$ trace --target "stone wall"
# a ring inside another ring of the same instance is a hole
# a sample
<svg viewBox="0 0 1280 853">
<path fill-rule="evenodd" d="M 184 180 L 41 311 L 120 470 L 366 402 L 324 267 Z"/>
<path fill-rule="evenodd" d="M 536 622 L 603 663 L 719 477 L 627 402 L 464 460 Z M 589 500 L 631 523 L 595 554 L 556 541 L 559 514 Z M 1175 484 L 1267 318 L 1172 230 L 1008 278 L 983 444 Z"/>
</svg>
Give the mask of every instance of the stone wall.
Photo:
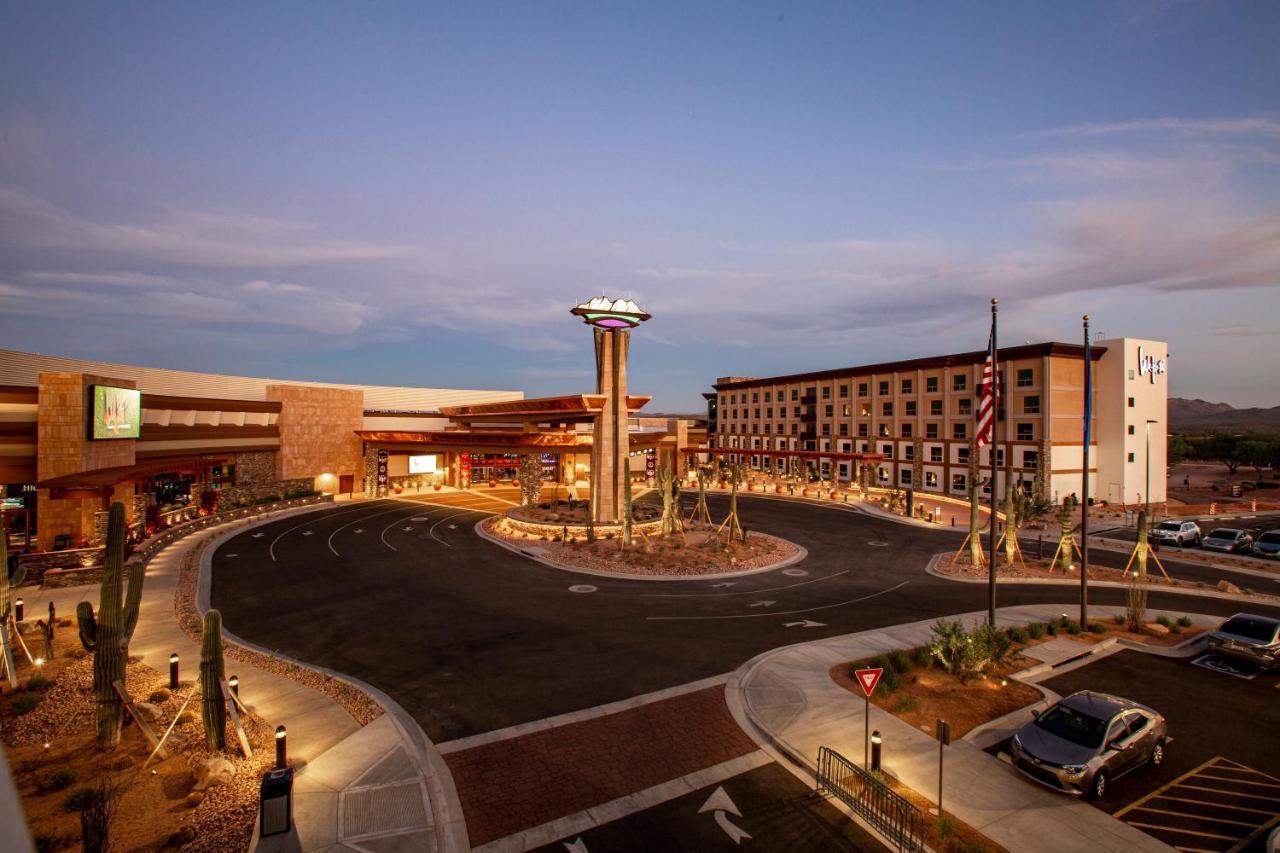
<svg viewBox="0 0 1280 853">
<path fill-rule="evenodd" d="M 283 403 L 278 422 L 280 430 L 279 475 L 283 480 L 307 479 L 310 485 L 319 474 L 332 474 L 335 479 L 343 475 L 358 475 L 362 473 L 361 442 L 355 432 L 363 428 L 364 392 L 360 390 L 338 389 L 278 384 L 266 386 L 266 399 Z"/>
</svg>

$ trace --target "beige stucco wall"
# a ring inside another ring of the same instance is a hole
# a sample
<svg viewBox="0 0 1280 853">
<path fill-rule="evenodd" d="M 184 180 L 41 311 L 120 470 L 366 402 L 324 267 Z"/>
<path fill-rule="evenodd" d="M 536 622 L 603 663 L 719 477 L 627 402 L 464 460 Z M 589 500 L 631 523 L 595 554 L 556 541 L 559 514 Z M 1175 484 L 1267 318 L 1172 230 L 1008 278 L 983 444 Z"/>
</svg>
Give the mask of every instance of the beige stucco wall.
<svg viewBox="0 0 1280 853">
<path fill-rule="evenodd" d="M 364 416 L 364 392 L 359 390 L 338 389 L 296 385 L 276 384 L 267 386 L 266 399 L 283 403 L 279 419 L 281 448 L 279 452 L 280 480 L 315 478 L 325 473 L 336 477 L 346 474 L 358 475 L 361 471 L 361 446 L 356 431 L 362 429 Z"/>
<path fill-rule="evenodd" d="M 1167 370 L 1168 346 L 1165 342 L 1131 338 L 1105 340 L 1107 351 L 1099 363 L 1096 405 L 1099 437 L 1097 491 L 1100 498 L 1133 506 L 1148 499 L 1153 504 L 1163 504 L 1166 499 L 1167 400 L 1168 374 L 1145 375 L 1139 372 L 1138 351 L 1165 361 Z M 1155 421 L 1150 428 L 1150 495 L 1145 494 L 1148 475 L 1146 460 L 1148 419 Z"/>
</svg>

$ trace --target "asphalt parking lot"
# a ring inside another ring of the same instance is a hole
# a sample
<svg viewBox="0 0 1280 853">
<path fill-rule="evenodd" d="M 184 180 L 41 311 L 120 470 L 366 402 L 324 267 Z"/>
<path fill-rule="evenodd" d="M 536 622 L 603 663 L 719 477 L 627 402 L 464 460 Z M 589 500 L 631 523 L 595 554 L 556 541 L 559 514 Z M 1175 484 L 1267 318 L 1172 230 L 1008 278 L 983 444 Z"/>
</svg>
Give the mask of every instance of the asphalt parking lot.
<svg viewBox="0 0 1280 853">
<path fill-rule="evenodd" d="M 1043 683 L 1063 696 L 1084 689 L 1116 694 L 1152 707 L 1167 717 L 1171 740 L 1161 767 L 1146 765 L 1111 783 L 1107 794 L 1093 804 L 1177 849 L 1215 851 L 1263 849 L 1262 843 L 1270 827 L 1280 821 L 1280 676 L 1262 673 L 1246 679 L 1191 663 L 1200 656 L 1174 660 L 1127 649 Z"/>
<path fill-rule="evenodd" d="M 1246 512 L 1178 520 L 1195 521 L 1206 536 L 1215 528 L 1243 529 L 1256 539 L 1265 532 L 1280 529 L 1280 513 L 1252 513 Z M 1136 529 L 1129 527 L 1115 527 L 1094 532 L 1107 538 L 1133 542 L 1136 538 Z M 1211 555 L 1222 554 L 1198 548 L 1180 548 L 1169 546 L 1164 546 L 1161 553 L 1176 554 L 1181 551 Z M 1255 557 L 1248 553 L 1231 555 L 1238 557 L 1245 557 L 1255 560 L 1262 566 L 1276 566 L 1280 561 L 1269 558 Z"/>
</svg>

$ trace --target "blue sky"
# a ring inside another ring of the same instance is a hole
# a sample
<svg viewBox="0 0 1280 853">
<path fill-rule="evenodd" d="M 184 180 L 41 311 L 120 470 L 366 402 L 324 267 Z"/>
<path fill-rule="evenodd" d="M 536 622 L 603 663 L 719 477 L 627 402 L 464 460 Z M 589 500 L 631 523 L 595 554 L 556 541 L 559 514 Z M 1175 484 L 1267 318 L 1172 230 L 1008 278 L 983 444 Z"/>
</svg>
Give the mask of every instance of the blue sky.
<svg viewBox="0 0 1280 853">
<path fill-rule="evenodd" d="M 566 313 L 575 302 L 600 293 L 634 298 L 655 315 L 632 344 L 632 387 L 663 410 L 693 410 L 716 375 L 765 375 L 983 347 L 989 297 L 1001 298 L 1002 343 L 1078 338 L 1082 312 L 1099 332 L 1169 340 L 1171 393 L 1245 405 L 1279 405 L 1280 196 L 1280 3 L 1127 2 L 802 4 L 396 3 L 7 3 L 0 12 L 0 346 L 169 367 L 323 380 L 522 389 L 532 395 L 588 390 L 592 380 L 589 332 Z"/>
</svg>

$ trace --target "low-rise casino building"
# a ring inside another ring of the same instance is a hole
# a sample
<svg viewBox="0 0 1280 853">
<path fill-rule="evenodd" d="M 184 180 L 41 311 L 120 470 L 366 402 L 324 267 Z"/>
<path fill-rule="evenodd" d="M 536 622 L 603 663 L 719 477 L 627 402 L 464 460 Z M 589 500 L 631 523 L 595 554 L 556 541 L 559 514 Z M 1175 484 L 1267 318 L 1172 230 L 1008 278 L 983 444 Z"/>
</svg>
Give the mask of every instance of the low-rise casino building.
<svg viewBox="0 0 1280 853">
<path fill-rule="evenodd" d="M 823 478 L 850 481 L 858 476 L 853 463 L 822 453 L 879 453 L 873 485 L 964 496 L 972 483 L 977 396 L 987 352 L 982 350 L 764 378 L 732 376 L 718 378 L 707 398 L 712 447 L 741 451 L 732 455 L 751 469 L 789 474 L 809 469 Z M 1115 505 L 1165 502 L 1168 350 L 1164 342 L 1118 337 L 1092 346 L 1094 401 L 1090 458 L 1091 496 Z M 999 349 L 999 364 L 1004 392 L 996 423 L 997 462 L 1013 467 L 1015 481 L 1055 502 L 1082 489 L 1085 350 L 1080 345 L 1048 342 Z M 981 448 L 976 459 L 983 478 L 988 477 L 990 448 Z"/>
</svg>

